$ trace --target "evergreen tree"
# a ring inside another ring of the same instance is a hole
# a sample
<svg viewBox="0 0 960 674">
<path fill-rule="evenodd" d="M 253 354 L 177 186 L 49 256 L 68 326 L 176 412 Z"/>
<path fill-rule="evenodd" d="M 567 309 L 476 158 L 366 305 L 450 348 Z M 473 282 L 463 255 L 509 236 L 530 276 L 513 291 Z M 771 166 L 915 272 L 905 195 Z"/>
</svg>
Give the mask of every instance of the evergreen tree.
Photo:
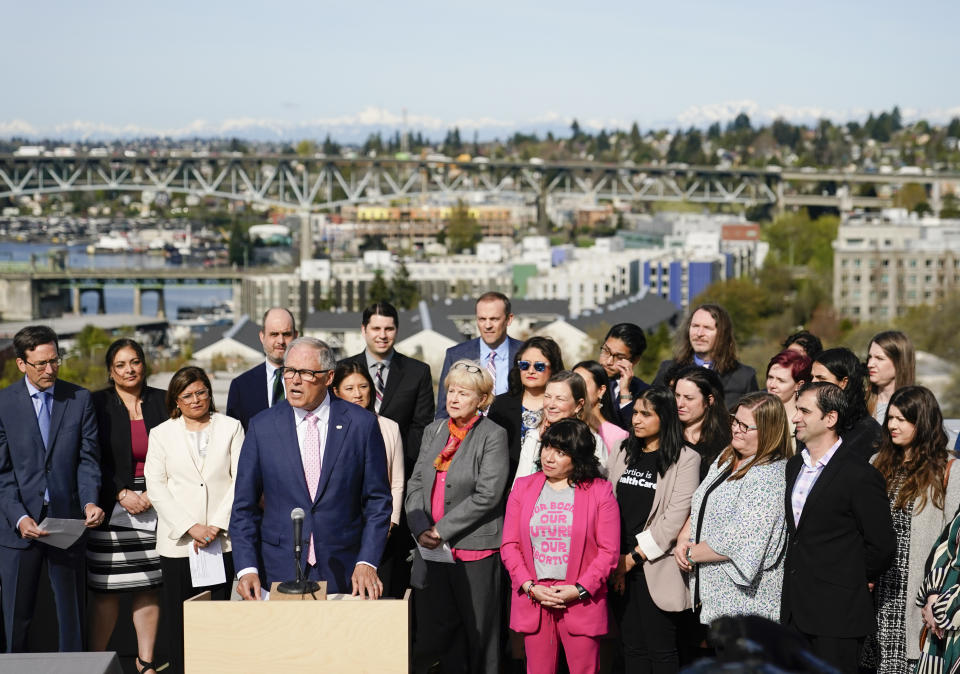
<svg viewBox="0 0 960 674">
<path fill-rule="evenodd" d="M 482 230 L 475 217 L 471 215 L 467 206 L 462 200 L 458 200 L 456 206 L 451 210 L 451 214 L 445 229 L 445 235 L 448 247 L 451 252 L 456 253 L 466 249 L 472 249 L 481 240 Z"/>
<path fill-rule="evenodd" d="M 369 305 L 380 302 L 393 302 L 393 297 L 389 287 L 384 279 L 382 270 L 375 270 L 374 278 L 369 287 L 367 293 L 366 305 Z"/>
<path fill-rule="evenodd" d="M 394 304 L 403 309 L 412 309 L 416 306 L 420 299 L 418 289 L 416 283 L 412 281 L 405 261 L 402 260 L 391 282 L 391 293 Z"/>
<path fill-rule="evenodd" d="M 240 225 L 239 221 L 235 219 L 232 225 L 229 239 L 228 252 L 228 257 L 231 264 L 240 267 L 246 267 L 250 243 L 245 229 Z"/>
</svg>

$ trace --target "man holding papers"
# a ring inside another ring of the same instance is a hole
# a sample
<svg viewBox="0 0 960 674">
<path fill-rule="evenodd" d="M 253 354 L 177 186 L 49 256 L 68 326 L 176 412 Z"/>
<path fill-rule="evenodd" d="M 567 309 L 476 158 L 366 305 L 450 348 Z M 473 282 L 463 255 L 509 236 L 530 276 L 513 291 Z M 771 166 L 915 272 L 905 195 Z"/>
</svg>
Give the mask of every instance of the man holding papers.
<svg viewBox="0 0 960 674">
<path fill-rule="evenodd" d="M 57 610 L 60 651 L 83 651 L 83 541 L 62 550 L 39 542 L 48 534 L 38 526 L 45 518 L 82 520 L 88 528 L 101 525 L 105 514 L 97 504 L 101 480 L 96 422 L 89 391 L 57 378 L 61 360 L 56 333 L 46 326 L 28 326 L 13 337 L 18 367 L 25 377 L 0 392 L 0 580 L 6 652 L 24 652 L 32 617 L 42 561 L 46 559 Z"/>
<path fill-rule="evenodd" d="M 302 560 L 308 580 L 326 580 L 329 593 L 349 592 L 378 599 L 383 589 L 375 570 L 384 551 L 393 503 L 387 478 L 384 442 L 375 415 L 360 407 L 326 394 L 336 363 L 330 348 L 320 340 L 300 337 L 288 346 L 282 373 L 287 399 L 251 419 L 240 456 L 231 524 L 240 595 L 245 599 L 259 599 L 261 587 L 260 574 L 269 583 L 294 579 L 292 509 L 304 509 Z M 261 493 L 265 504 L 262 512 L 258 504 Z M 258 551 L 262 554 L 263 569 L 258 566 Z"/>
</svg>

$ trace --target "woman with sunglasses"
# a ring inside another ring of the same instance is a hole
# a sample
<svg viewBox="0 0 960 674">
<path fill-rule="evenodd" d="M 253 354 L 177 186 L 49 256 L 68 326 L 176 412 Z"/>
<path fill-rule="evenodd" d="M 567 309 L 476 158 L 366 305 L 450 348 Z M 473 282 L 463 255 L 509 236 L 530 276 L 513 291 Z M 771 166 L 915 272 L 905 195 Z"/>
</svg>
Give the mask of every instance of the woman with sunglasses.
<svg viewBox="0 0 960 674">
<path fill-rule="evenodd" d="M 766 392 L 754 392 L 742 397 L 732 415 L 732 442 L 711 465 L 707 476 L 694 493 L 690 515 L 680 534 L 673 556 L 680 571 L 692 574 L 690 585 L 693 604 L 701 623 L 707 625 L 720 616 L 755 614 L 779 622 L 786 534 L 784 499 L 786 461 L 792 454 L 785 408 L 777 395 Z"/>
<path fill-rule="evenodd" d="M 548 382 L 544 395 L 543 418 L 538 428 L 530 430 L 524 438 L 517 469 L 512 481 L 539 471 L 538 465 L 542 435 L 553 423 L 566 418 L 582 419 L 586 402 L 586 385 L 583 378 L 578 374 L 564 370 L 553 375 Z M 601 473 L 606 477 L 609 452 L 602 438 L 595 432 L 591 431 L 594 438 L 596 456 L 599 462 Z"/>
<path fill-rule="evenodd" d="M 147 490 L 158 514 L 157 543 L 163 582 L 163 608 L 170 645 L 170 672 L 177 674 L 183 671 L 183 600 L 209 589 L 214 600 L 229 600 L 234 576 L 229 529 L 237 464 L 245 435 L 240 422 L 216 411 L 209 378 L 200 367 L 188 366 L 176 371 L 167 390 L 166 402 L 169 419 L 151 430 L 144 472 Z M 195 587 L 191 574 L 188 552 L 190 547 L 222 552 L 225 582 Z"/>
<path fill-rule="evenodd" d="M 557 343 L 549 337 L 533 336 L 524 342 L 516 353 L 513 366 L 508 375 L 508 391 L 496 397 L 489 409 L 488 417 L 506 430 L 510 459 L 510 475 L 514 474 L 518 465 L 522 442 L 528 431 L 539 427 L 543 416 L 543 400 L 547 383 L 552 375 L 563 370 L 561 350 Z"/>
<path fill-rule="evenodd" d="M 428 672 L 438 663 L 441 671 L 497 672 L 501 609 L 501 569 L 499 549 L 501 545 L 508 464 L 506 432 L 481 414 L 491 402 L 494 382 L 490 373 L 475 361 L 461 359 L 452 365 L 442 385 L 446 388 L 445 408 L 449 418 L 436 420 L 425 428 L 419 455 L 406 489 L 405 508 L 408 524 L 420 547 L 433 550 L 446 547 L 447 561 L 424 561 L 422 552 L 416 552 L 411 576 L 417 625 L 413 654 L 413 672 Z"/>
</svg>

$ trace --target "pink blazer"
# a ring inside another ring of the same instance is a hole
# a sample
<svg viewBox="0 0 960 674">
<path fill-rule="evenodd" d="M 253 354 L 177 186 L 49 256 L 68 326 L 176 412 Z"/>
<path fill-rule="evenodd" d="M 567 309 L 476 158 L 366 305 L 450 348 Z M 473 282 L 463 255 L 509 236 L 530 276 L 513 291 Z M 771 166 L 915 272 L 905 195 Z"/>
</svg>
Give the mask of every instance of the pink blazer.
<svg viewBox="0 0 960 674">
<path fill-rule="evenodd" d="M 581 584 L 591 595 L 585 602 L 571 603 L 563 613 L 563 619 L 571 635 L 598 636 L 607 634 L 608 626 L 606 598 L 608 578 L 618 564 L 620 537 L 619 507 L 609 482 L 601 478 L 575 488 L 573 526 L 570 556 L 565 584 Z M 539 630 L 542 606 L 531 601 L 519 588 L 524 582 L 536 578 L 532 546 L 529 535 L 529 523 L 546 478 L 541 471 L 517 480 L 508 497 L 500 556 L 511 577 L 512 592 L 510 628 L 521 633 L 533 633 Z"/>
</svg>

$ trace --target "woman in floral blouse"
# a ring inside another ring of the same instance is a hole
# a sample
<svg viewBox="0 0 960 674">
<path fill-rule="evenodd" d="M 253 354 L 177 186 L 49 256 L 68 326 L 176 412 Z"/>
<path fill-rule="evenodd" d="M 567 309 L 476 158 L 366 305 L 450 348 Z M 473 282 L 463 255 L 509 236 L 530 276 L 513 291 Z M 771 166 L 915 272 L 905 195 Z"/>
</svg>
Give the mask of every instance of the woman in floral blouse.
<svg viewBox="0 0 960 674">
<path fill-rule="evenodd" d="M 680 569 L 691 574 L 690 586 L 695 610 L 704 625 L 723 615 L 755 614 L 779 621 L 786 531 L 784 510 L 785 464 L 791 453 L 787 420 L 783 404 L 778 397 L 766 392 L 754 392 L 741 398 L 732 418 L 732 444 L 713 462 L 705 479 L 693 495 L 690 518 L 681 533 L 674 555 Z"/>
</svg>

